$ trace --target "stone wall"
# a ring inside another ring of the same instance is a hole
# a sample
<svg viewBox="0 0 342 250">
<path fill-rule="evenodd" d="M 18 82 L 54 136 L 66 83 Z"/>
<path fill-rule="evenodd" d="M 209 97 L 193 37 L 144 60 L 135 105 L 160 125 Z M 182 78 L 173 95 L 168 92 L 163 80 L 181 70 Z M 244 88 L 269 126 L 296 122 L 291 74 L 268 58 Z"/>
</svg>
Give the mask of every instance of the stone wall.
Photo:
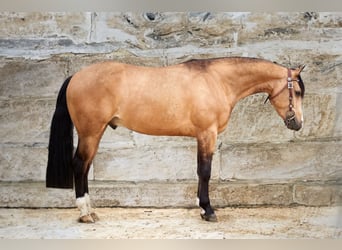
<svg viewBox="0 0 342 250">
<path fill-rule="evenodd" d="M 50 122 L 54 109 L 57 93 L 64 79 L 84 66 L 98 61 L 111 60 L 150 66 L 168 65 L 182 62 L 194 58 L 205 58 L 229 56 L 245 56 L 265 58 L 292 67 L 304 63 L 308 66 L 302 74 L 307 89 L 304 101 L 304 128 L 296 133 L 287 129 L 270 104 L 262 104 L 266 94 L 259 94 L 245 98 L 235 107 L 227 130 L 220 134 L 214 158 L 211 186 L 212 204 L 218 206 L 291 205 L 295 204 L 312 205 L 341 205 L 342 127 L 342 13 L 209 13 L 204 12 L 170 13 L 4 13 L 0 15 L 0 185 L 0 206 L 11 207 L 26 206 L 30 207 L 73 206 L 73 191 L 45 189 L 44 183 Z M 193 206 L 196 194 L 196 144 L 194 139 L 179 137 L 156 137 L 142 135 L 120 127 L 115 131 L 107 128 L 89 176 L 94 202 L 99 206 Z"/>
</svg>

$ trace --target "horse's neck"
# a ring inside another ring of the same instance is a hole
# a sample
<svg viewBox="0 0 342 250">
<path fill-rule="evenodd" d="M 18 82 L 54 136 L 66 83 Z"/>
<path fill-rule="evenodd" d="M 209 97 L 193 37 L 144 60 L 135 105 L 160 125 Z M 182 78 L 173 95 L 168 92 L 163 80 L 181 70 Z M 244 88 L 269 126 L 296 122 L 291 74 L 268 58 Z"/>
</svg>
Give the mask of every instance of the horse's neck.
<svg viewBox="0 0 342 250">
<path fill-rule="evenodd" d="M 230 98 L 234 98 L 234 103 L 245 97 L 257 93 L 264 92 L 270 94 L 272 93 L 274 89 L 281 87 L 281 83 L 285 81 L 287 73 L 287 69 L 283 67 L 273 63 L 265 61 L 256 61 L 255 63 L 251 62 L 242 62 L 235 64 L 230 63 L 222 67 L 221 74 L 222 81 L 226 87 L 228 94 Z"/>
</svg>

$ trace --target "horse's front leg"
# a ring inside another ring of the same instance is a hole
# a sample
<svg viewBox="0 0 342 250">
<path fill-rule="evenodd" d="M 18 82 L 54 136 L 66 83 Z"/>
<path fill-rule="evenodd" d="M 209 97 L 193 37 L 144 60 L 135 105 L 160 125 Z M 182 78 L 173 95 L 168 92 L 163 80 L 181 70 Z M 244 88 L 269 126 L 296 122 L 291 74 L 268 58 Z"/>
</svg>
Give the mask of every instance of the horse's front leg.
<svg viewBox="0 0 342 250">
<path fill-rule="evenodd" d="M 198 183 L 198 191 L 199 205 L 202 209 L 201 214 L 202 219 L 207 221 L 216 222 L 217 218 L 210 204 L 209 193 L 209 182 L 211 175 L 211 167 L 213 154 L 216 142 L 217 133 L 213 132 L 206 132 L 198 137 L 198 153 L 197 157 L 198 161 L 197 172 L 199 180 Z"/>
</svg>

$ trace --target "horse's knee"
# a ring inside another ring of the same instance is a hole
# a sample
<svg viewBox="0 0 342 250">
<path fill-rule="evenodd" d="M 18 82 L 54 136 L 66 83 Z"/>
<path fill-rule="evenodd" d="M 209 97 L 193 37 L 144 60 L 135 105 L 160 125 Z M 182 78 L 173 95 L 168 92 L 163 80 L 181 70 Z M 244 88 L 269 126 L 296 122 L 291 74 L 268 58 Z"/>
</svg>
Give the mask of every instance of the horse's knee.
<svg viewBox="0 0 342 250">
<path fill-rule="evenodd" d="M 201 180 L 205 182 L 209 181 L 209 180 L 211 176 L 211 159 L 209 160 L 203 161 L 199 163 L 197 172 L 198 176 Z"/>
<path fill-rule="evenodd" d="M 211 176 L 211 168 L 209 167 L 204 167 L 206 168 L 202 168 L 198 171 L 198 175 L 201 180 L 206 182 L 209 181 L 209 180 Z"/>
</svg>

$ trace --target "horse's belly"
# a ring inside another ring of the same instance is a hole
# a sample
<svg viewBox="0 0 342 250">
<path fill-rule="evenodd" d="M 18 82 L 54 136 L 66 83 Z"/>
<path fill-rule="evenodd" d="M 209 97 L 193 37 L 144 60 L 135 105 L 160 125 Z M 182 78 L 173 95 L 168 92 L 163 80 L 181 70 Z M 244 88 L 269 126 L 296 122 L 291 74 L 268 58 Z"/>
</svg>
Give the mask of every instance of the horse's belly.
<svg viewBox="0 0 342 250">
<path fill-rule="evenodd" d="M 157 115 L 140 115 L 136 113 L 136 114 L 126 118 L 117 119 L 116 125 L 122 126 L 139 133 L 150 135 L 180 136 L 195 136 L 195 128 L 188 119 L 179 119 L 179 117 L 166 116 L 165 114 Z"/>
</svg>

